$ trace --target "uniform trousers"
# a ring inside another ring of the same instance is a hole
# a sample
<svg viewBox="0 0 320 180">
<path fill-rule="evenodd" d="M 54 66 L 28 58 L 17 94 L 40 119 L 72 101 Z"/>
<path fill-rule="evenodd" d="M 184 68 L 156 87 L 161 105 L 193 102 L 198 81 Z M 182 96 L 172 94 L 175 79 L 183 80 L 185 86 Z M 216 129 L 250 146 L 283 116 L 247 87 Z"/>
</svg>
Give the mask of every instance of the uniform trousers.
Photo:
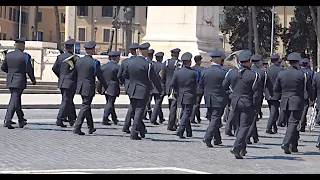
<svg viewBox="0 0 320 180">
<path fill-rule="evenodd" d="M 253 122 L 253 121 L 255 114 L 254 109 L 251 105 L 251 107 L 247 107 L 244 105 L 240 105 L 237 107 L 233 111 L 235 118 L 235 119 L 237 126 L 236 135 L 236 139 L 234 143 L 234 149 L 238 151 L 247 149 L 246 148 L 246 139 L 249 132 L 249 130 Z"/>
<path fill-rule="evenodd" d="M 167 125 L 168 129 L 171 128 L 175 127 L 176 122 L 177 118 L 177 100 L 173 99 L 169 99 L 169 114 L 168 127 Z M 190 115 L 191 117 L 191 114 Z"/>
<path fill-rule="evenodd" d="M 199 122 L 200 118 L 200 106 L 203 95 L 204 94 L 197 94 L 197 98 L 196 103 L 193 107 L 193 108 L 191 116 L 191 122 L 194 122 L 196 117 Z"/>
<path fill-rule="evenodd" d="M 284 112 L 286 119 L 288 116 L 288 124 L 285 136 L 283 141 L 283 145 L 287 147 L 291 144 L 293 148 L 297 148 L 298 144 L 299 134 L 297 127 L 302 114 L 302 110 L 292 110 L 294 111 L 285 110 Z"/>
<path fill-rule="evenodd" d="M 277 100 L 269 100 L 267 101 L 268 105 L 270 114 L 269 117 L 267 125 L 267 130 L 272 130 L 272 126 L 275 129 L 277 129 L 276 123 L 279 117 L 279 112 L 280 102 Z"/>
<path fill-rule="evenodd" d="M 237 129 L 237 125 L 236 122 L 237 122 L 236 118 L 239 118 L 234 115 L 234 111 L 229 109 L 229 108 L 228 106 L 229 112 L 225 128 L 225 134 L 228 135 L 232 134 L 232 130 L 236 130 Z"/>
<path fill-rule="evenodd" d="M 153 113 L 152 113 L 150 121 L 152 122 L 156 122 L 158 115 L 161 122 L 164 119 L 163 114 L 162 108 L 163 96 L 162 96 L 159 94 L 152 94 L 151 97 L 152 100 L 152 96 L 153 97 L 155 101 L 154 110 L 153 108 Z"/>
<path fill-rule="evenodd" d="M 114 122 L 117 121 L 117 116 L 115 111 L 115 107 L 114 104 L 116 100 L 116 96 L 105 95 L 106 101 L 107 102 L 105 107 L 104 110 L 103 120 L 108 119 L 108 117 L 111 113 L 111 117 Z"/>
<path fill-rule="evenodd" d="M 9 88 L 11 95 L 7 110 L 5 117 L 5 122 L 6 124 L 10 124 L 10 122 L 11 122 L 15 112 L 16 112 L 19 122 L 19 123 L 23 123 L 24 121 L 24 114 L 22 110 L 21 103 L 21 96 L 24 90 L 25 89 L 15 88 Z"/>
<path fill-rule="evenodd" d="M 184 134 L 184 130 L 185 132 L 186 130 L 187 136 L 192 136 L 191 121 L 190 123 L 191 113 L 192 115 L 193 104 L 183 104 L 181 105 L 182 109 L 182 115 L 180 120 L 180 124 L 178 129 L 177 132 L 178 133 L 182 135 Z"/>
<path fill-rule="evenodd" d="M 85 118 L 87 121 L 87 125 L 89 129 L 93 129 L 94 127 L 92 114 L 91 109 L 91 105 L 93 98 L 93 96 L 82 96 L 81 94 L 82 101 L 82 105 L 78 115 L 78 117 L 75 123 L 75 128 L 80 130 Z"/>
<path fill-rule="evenodd" d="M 206 131 L 206 133 L 204 137 L 204 139 L 212 140 L 214 137 L 214 141 L 215 143 L 219 143 L 221 142 L 221 138 L 220 129 L 219 131 L 220 126 L 221 118 L 224 112 L 224 108 L 218 107 L 210 107 L 211 111 L 211 116 L 210 118 L 211 120 Z"/>
<path fill-rule="evenodd" d="M 138 136 L 138 132 L 140 132 L 140 134 L 145 134 L 145 126 L 143 121 L 142 121 L 146 107 L 148 100 L 149 99 L 140 99 L 130 98 L 130 102 L 132 107 L 132 111 L 134 112 L 134 116 L 132 125 L 131 134 L 131 138 L 135 138 Z"/>
<path fill-rule="evenodd" d="M 73 100 L 75 95 L 76 89 L 74 88 L 62 88 L 60 89 L 62 96 L 62 101 L 60 107 L 59 112 L 57 116 L 57 121 L 63 121 L 67 116 L 70 121 L 76 120 L 76 116 L 75 107 Z"/>
<path fill-rule="evenodd" d="M 304 101 L 304 106 L 300 121 L 302 122 L 300 122 L 301 124 L 301 129 L 305 129 L 305 128 L 307 124 L 307 116 L 309 105 L 309 101 L 310 100 L 306 99 Z"/>
</svg>

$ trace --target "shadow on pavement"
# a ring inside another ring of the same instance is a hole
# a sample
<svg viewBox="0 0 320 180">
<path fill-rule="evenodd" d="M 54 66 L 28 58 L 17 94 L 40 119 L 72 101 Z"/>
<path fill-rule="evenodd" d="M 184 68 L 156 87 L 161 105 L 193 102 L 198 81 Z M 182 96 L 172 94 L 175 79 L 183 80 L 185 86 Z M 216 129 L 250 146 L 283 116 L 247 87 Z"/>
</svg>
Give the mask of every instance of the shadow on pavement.
<svg viewBox="0 0 320 180">
<path fill-rule="evenodd" d="M 189 143 L 194 142 L 199 142 L 197 141 L 191 141 L 181 140 L 167 139 L 168 140 L 164 139 L 160 139 L 148 138 L 149 139 L 152 141 L 161 142 L 178 142 L 185 143 L 185 142 Z"/>
<path fill-rule="evenodd" d="M 278 139 L 282 139 L 285 137 L 273 136 L 269 136 L 259 135 L 259 138 L 268 138 L 272 139 L 276 138 Z"/>
<path fill-rule="evenodd" d="M 320 155 L 320 152 L 312 152 L 309 151 L 301 153 L 301 155 Z M 300 145 L 299 144 L 299 146 L 300 146 Z"/>
<path fill-rule="evenodd" d="M 305 160 L 299 157 L 285 156 L 246 156 L 245 160 L 246 159 L 263 159 L 278 160 L 290 160 L 301 161 L 305 161 Z"/>
<path fill-rule="evenodd" d="M 64 128 L 65 129 L 59 129 L 45 128 L 34 128 L 26 127 L 23 129 L 30 130 L 36 130 L 51 131 L 59 131 L 68 132 L 66 131 L 71 132 L 72 132 L 72 129 L 68 129 Z"/>
<path fill-rule="evenodd" d="M 260 149 L 269 149 L 271 148 L 259 146 L 247 145 L 247 148 Z"/>
</svg>

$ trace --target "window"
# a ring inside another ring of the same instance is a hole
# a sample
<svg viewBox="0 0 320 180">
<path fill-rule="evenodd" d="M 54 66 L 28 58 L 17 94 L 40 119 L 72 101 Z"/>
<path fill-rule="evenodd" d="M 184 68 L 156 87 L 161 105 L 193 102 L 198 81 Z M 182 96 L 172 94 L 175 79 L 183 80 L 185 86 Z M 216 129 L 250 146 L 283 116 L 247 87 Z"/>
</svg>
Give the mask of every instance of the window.
<svg viewBox="0 0 320 180">
<path fill-rule="evenodd" d="M 10 6 L 9 11 L 9 20 L 12 20 L 12 8 Z"/>
<path fill-rule="evenodd" d="M 64 24 L 65 22 L 65 13 L 61 13 L 61 23 Z"/>
<path fill-rule="evenodd" d="M 132 6 L 132 18 L 135 18 L 135 6 Z"/>
<path fill-rule="evenodd" d="M 77 6 L 77 15 L 80 16 L 88 16 L 88 6 Z"/>
<path fill-rule="evenodd" d="M 43 41 L 43 32 L 39 31 L 37 33 L 37 41 Z"/>
<path fill-rule="evenodd" d="M 25 24 L 28 24 L 28 13 L 25 13 Z"/>
<path fill-rule="evenodd" d="M 85 28 L 79 28 L 78 31 L 78 40 L 81 41 L 86 41 L 85 34 Z"/>
<path fill-rule="evenodd" d="M 113 6 L 102 6 L 102 17 L 113 17 Z"/>
<path fill-rule="evenodd" d="M 37 17 L 38 22 L 42 22 L 42 12 L 38 12 Z"/>
<path fill-rule="evenodd" d="M 22 24 L 28 24 L 26 22 L 27 16 L 26 15 L 27 13 L 26 12 L 22 12 Z"/>
<path fill-rule="evenodd" d="M 148 7 L 147 5 L 146 10 L 145 18 L 147 18 L 148 11 Z"/>
<path fill-rule="evenodd" d="M 12 21 L 16 21 L 17 15 L 16 17 L 17 13 L 16 15 L 17 12 L 16 9 L 13 9 L 13 17 Z"/>
<path fill-rule="evenodd" d="M 4 19 L 6 19 L 6 9 L 7 9 L 5 5 L 4 7 Z"/>
<path fill-rule="evenodd" d="M 0 31 L 0 40 L 3 40 L 1 39 L 2 37 L 2 33 Z"/>
<path fill-rule="evenodd" d="M 0 6 L 0 19 L 2 16 L 2 6 Z M 1 38 L 1 37 L 0 36 L 0 38 Z"/>
<path fill-rule="evenodd" d="M 17 22 L 21 21 L 20 20 L 20 10 L 17 10 Z"/>
<path fill-rule="evenodd" d="M 3 38 L 1 39 L 6 40 L 7 39 L 6 35 L 7 34 L 3 33 Z"/>
<path fill-rule="evenodd" d="M 110 36 L 110 29 L 104 29 L 103 32 L 103 42 L 109 42 Z"/>
<path fill-rule="evenodd" d="M 219 14 L 219 22 L 220 24 L 223 20 L 224 22 L 225 16 L 225 14 Z"/>
</svg>

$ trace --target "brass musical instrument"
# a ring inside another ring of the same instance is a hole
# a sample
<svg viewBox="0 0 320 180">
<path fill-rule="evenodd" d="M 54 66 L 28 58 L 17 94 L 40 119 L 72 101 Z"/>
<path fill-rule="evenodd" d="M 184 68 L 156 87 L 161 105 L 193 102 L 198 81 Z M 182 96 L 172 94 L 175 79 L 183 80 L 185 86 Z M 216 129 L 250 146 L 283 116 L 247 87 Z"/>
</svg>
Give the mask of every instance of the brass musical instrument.
<svg viewBox="0 0 320 180">
<path fill-rule="evenodd" d="M 175 100 L 176 100 L 175 96 L 174 95 L 174 90 L 172 88 L 170 94 L 168 97 L 168 99 Z"/>
<path fill-rule="evenodd" d="M 245 50 L 239 50 L 237 51 L 236 51 L 232 53 L 228 56 L 226 57 L 224 61 L 224 65 L 228 66 L 232 68 L 236 68 L 239 69 L 239 66 L 238 57 L 241 52 Z"/>
<path fill-rule="evenodd" d="M 78 59 L 80 57 L 76 55 L 72 55 L 70 56 L 64 60 L 62 61 L 68 63 L 70 67 L 70 70 L 73 70 L 75 67 L 75 63 Z"/>
<path fill-rule="evenodd" d="M 8 52 L 8 49 L 3 48 L 3 47 L 0 43 L 0 50 L 1 48 L 0 53 L 0 61 L 3 61 L 5 57 Z"/>
<path fill-rule="evenodd" d="M 164 77 L 163 76 L 163 71 L 162 69 L 159 73 L 160 78 Z"/>
</svg>

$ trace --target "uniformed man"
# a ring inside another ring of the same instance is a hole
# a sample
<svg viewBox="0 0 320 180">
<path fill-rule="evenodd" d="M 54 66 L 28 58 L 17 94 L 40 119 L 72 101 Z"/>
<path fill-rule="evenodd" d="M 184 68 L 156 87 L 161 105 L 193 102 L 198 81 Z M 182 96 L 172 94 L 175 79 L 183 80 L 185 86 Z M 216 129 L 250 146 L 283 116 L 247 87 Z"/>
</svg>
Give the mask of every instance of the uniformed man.
<svg viewBox="0 0 320 180">
<path fill-rule="evenodd" d="M 246 50 L 239 53 L 238 60 L 240 63 L 239 69 L 234 69 L 228 72 L 223 82 L 223 86 L 226 90 L 230 89 L 232 92 L 230 96 L 231 100 L 231 107 L 233 111 L 235 118 L 237 126 L 236 140 L 234 143 L 233 148 L 229 151 L 238 159 L 242 159 L 246 152 L 246 138 L 253 121 L 255 115 L 258 110 L 257 107 L 259 103 L 259 98 L 254 98 L 254 94 L 258 93 L 259 74 L 250 70 L 251 64 L 250 59 L 252 55 L 250 51 Z"/>
<path fill-rule="evenodd" d="M 117 96 L 118 98 L 120 94 L 120 85 L 119 80 L 117 77 L 118 72 L 120 67 L 118 64 L 120 60 L 120 52 L 116 52 L 112 51 L 108 53 L 109 61 L 109 62 L 101 66 L 101 68 L 102 74 L 107 85 L 107 89 L 103 88 L 100 82 L 98 84 L 98 88 L 97 88 L 100 93 L 100 94 L 105 95 L 106 101 L 106 105 L 104 111 L 103 120 L 103 124 L 108 124 L 108 118 L 111 113 L 112 122 L 116 125 L 118 122 L 117 116 L 115 110 L 114 104 L 116 100 Z"/>
<path fill-rule="evenodd" d="M 258 119 L 258 115 L 261 113 L 261 109 L 263 102 L 263 98 L 264 98 L 263 94 L 265 85 L 265 71 L 262 70 L 262 56 L 259 54 L 255 54 L 251 57 L 252 67 L 251 65 L 251 70 L 259 74 L 260 80 L 258 84 L 257 82 L 258 93 L 256 93 L 253 95 L 258 97 L 253 97 L 254 99 L 258 99 L 258 103 L 257 103 L 255 108 L 259 109 L 258 110 L 257 114 L 255 116 L 252 124 L 249 130 L 248 137 L 247 135 L 246 142 L 248 144 L 252 144 L 252 142 L 250 140 L 251 136 L 253 139 L 254 143 L 256 143 L 259 141 L 257 127 L 256 123 Z"/>
<path fill-rule="evenodd" d="M 276 81 L 279 72 L 283 70 L 280 65 L 280 56 L 276 54 L 273 54 L 270 58 L 272 65 L 266 69 L 266 76 L 267 74 L 266 81 L 266 87 L 264 92 L 265 94 L 265 98 L 267 101 L 270 113 L 266 129 L 266 133 L 270 134 L 274 134 L 277 133 L 277 129 L 276 123 L 279 117 L 279 113 L 280 101 L 281 94 L 274 92 L 273 91 L 273 87 Z"/>
<path fill-rule="evenodd" d="M 108 87 L 103 77 L 99 60 L 93 59 L 92 54 L 94 56 L 96 43 L 93 41 L 88 41 L 84 46 L 87 55 L 79 59 L 76 64 L 75 68 L 77 72 L 77 88 L 76 93 L 81 95 L 82 101 L 82 105 L 77 119 L 75 123 L 74 133 L 80 135 L 85 135 L 85 133 L 81 131 L 81 128 L 85 117 L 87 121 L 87 125 L 89 129 L 89 134 L 91 134 L 97 130 L 94 127 L 92 115 L 91 110 L 91 104 L 96 91 L 96 87 L 95 78 L 97 77 L 99 81 L 106 90 Z"/>
<path fill-rule="evenodd" d="M 159 117 L 159 121 L 161 125 L 165 120 L 163 116 L 162 107 L 163 96 L 162 95 L 160 92 L 158 92 L 156 88 L 153 88 L 151 98 L 151 100 L 153 96 L 155 103 L 152 115 L 151 116 L 150 122 L 155 125 L 159 125 L 159 123 L 157 123 L 157 117 Z M 163 62 L 162 64 L 164 53 L 162 52 L 158 52 L 155 54 L 156 62 L 153 63 L 154 69 L 156 73 L 159 77 L 160 80 L 161 78 L 162 72 L 161 72 L 163 68 Z"/>
<path fill-rule="evenodd" d="M 199 88 L 203 90 L 205 98 L 205 103 L 206 107 L 210 108 L 211 115 L 210 119 L 211 119 L 205 135 L 203 142 L 209 147 L 213 147 L 211 142 L 214 137 L 214 145 L 218 145 L 222 144 L 222 142 L 219 128 L 221 123 L 221 118 L 224 112 L 227 102 L 228 98 L 227 97 L 226 90 L 222 87 L 222 83 L 224 79 L 225 75 L 227 71 L 221 67 L 223 53 L 219 51 L 214 51 L 211 55 L 212 59 L 211 60 L 211 66 L 202 71 L 200 80 L 199 84 Z"/>
<path fill-rule="evenodd" d="M 197 88 L 198 82 L 200 78 L 200 74 L 199 72 L 194 70 L 190 67 L 191 65 L 192 54 L 188 52 L 186 52 L 181 56 L 181 60 L 183 64 L 182 68 L 178 69 L 174 72 L 170 86 L 174 91 L 178 93 L 178 96 L 177 101 L 178 105 L 182 107 L 182 111 L 181 115 L 180 124 L 178 129 L 176 135 L 181 138 L 185 138 L 183 134 L 185 130 L 186 132 L 187 137 L 192 137 L 192 132 L 190 119 L 191 117 L 193 107 L 196 103 L 197 93 Z"/>
<path fill-rule="evenodd" d="M 310 99 L 312 102 L 314 99 L 314 94 L 312 90 L 312 85 L 309 79 L 306 74 L 301 71 L 297 68 L 301 59 L 300 53 L 294 52 L 288 55 L 287 59 L 290 65 L 286 70 L 279 72 L 275 83 L 273 88 L 274 92 L 282 93 L 281 98 L 280 106 L 280 110 L 284 111 L 285 117 L 289 117 L 288 120 L 288 125 L 284 139 L 281 148 L 284 150 L 285 154 L 291 154 L 291 152 L 298 152 L 298 146 L 299 132 L 297 129 L 298 124 L 302 114 L 303 108 L 304 92 L 307 91 Z"/>
<path fill-rule="evenodd" d="M 15 129 L 12 125 L 12 119 L 16 111 L 18 119 L 19 124 L 19 128 L 23 128 L 26 124 L 26 119 L 24 118 L 24 114 L 22 110 L 21 103 L 21 96 L 23 92 L 27 85 L 27 79 L 26 75 L 27 73 L 33 85 L 37 83 L 34 74 L 34 70 L 31 64 L 31 56 L 27 53 L 23 52 L 25 49 L 25 44 L 26 38 L 23 37 L 15 40 L 15 50 L 6 54 L 6 55 L 1 66 L 1 70 L 7 73 L 6 80 L 6 87 L 10 90 L 11 96 L 5 117 L 4 126 L 10 129 Z"/>
<path fill-rule="evenodd" d="M 263 60 L 263 66 L 262 70 L 266 70 L 267 69 L 269 65 L 267 60 Z"/>
<path fill-rule="evenodd" d="M 146 59 L 148 54 L 148 50 L 150 46 L 148 42 L 139 45 L 139 56 L 131 60 L 125 68 L 124 73 L 125 78 L 129 79 L 128 95 L 129 95 L 132 108 L 134 112 L 134 118 L 132 126 L 130 139 L 135 140 L 140 140 L 145 137 L 146 130 L 144 124 L 142 120 L 145 110 L 150 94 L 154 84 L 154 86 L 158 91 L 162 93 L 162 89 L 158 75 L 155 72 L 152 64 Z M 139 138 L 138 132 L 141 136 Z"/>
<path fill-rule="evenodd" d="M 181 61 L 178 59 L 180 51 L 182 51 L 178 48 L 171 50 L 171 59 L 169 59 L 164 62 L 163 75 L 161 81 L 163 87 L 166 95 L 168 95 L 169 98 L 172 93 L 173 93 L 175 97 L 178 97 L 177 96 L 177 92 L 173 92 L 170 88 L 170 84 L 175 70 L 181 67 Z M 176 131 L 177 110 L 177 102 L 176 98 L 175 99 L 168 99 L 169 103 L 169 118 L 168 123 L 167 130 L 172 131 Z"/>
<path fill-rule="evenodd" d="M 73 126 L 76 119 L 76 115 L 75 106 L 73 101 L 76 90 L 77 84 L 77 74 L 75 70 L 75 65 L 77 56 L 74 56 L 74 47 L 75 41 L 74 39 L 70 39 L 65 42 L 65 48 L 66 52 L 58 56 L 52 68 L 52 70 L 58 78 L 58 88 L 60 89 L 62 96 L 62 100 L 57 118 L 56 125 L 62 127 L 68 127 L 62 123 L 68 116 L 68 119 L 70 126 Z"/>
<path fill-rule="evenodd" d="M 191 123 L 196 124 L 195 117 L 196 117 L 199 124 L 201 122 L 200 113 L 200 107 L 201 101 L 203 97 L 203 90 L 199 88 L 197 90 L 197 101 L 193 108 L 191 116 Z M 201 73 L 205 68 L 201 66 L 202 55 L 196 55 L 194 58 L 195 64 L 192 68 L 192 69 L 198 71 L 201 75 Z"/>
<path fill-rule="evenodd" d="M 150 93 L 150 97 L 148 102 L 147 105 L 144 116 L 144 118 L 142 119 L 149 120 L 151 119 L 152 111 L 151 104 L 152 94 L 151 94 Z M 147 60 L 151 63 L 153 64 L 153 63 L 152 59 L 153 61 L 154 50 L 152 49 L 151 48 L 148 52 L 148 56 Z M 147 117 L 147 113 L 149 117 L 148 119 Z M 151 92 L 152 93 L 152 90 Z"/>
<path fill-rule="evenodd" d="M 130 58 L 124 59 L 121 63 L 120 68 L 117 75 L 119 80 L 120 80 L 120 84 L 124 84 L 125 86 L 125 90 L 126 94 L 128 94 L 127 90 L 128 92 L 129 79 L 126 79 L 124 76 L 124 70 L 126 66 L 127 66 L 129 61 L 137 57 L 137 51 L 139 44 L 135 43 L 134 43 L 129 46 L 129 50 L 132 55 Z M 131 125 L 131 119 L 132 119 L 134 115 L 133 113 L 134 113 L 131 106 L 131 102 L 130 104 L 127 111 L 125 119 L 125 123 L 124 123 L 122 131 L 128 133 L 129 135 L 130 131 L 129 128 Z"/>
<path fill-rule="evenodd" d="M 305 128 L 307 123 L 307 114 L 309 106 L 309 99 L 308 94 L 306 91 L 304 94 L 304 107 L 301 118 L 299 125 L 300 123 L 300 132 L 305 132 Z M 314 76 L 314 72 L 308 68 L 309 64 L 310 64 L 309 59 L 305 58 L 302 58 L 299 63 L 301 68 L 300 70 L 304 73 L 306 73 L 311 82 L 313 81 Z"/>
<path fill-rule="evenodd" d="M 317 119 L 316 118 L 316 123 L 319 124 L 319 119 L 320 117 L 318 113 L 319 113 L 320 105 L 320 73 L 317 73 L 314 78 L 313 87 L 316 99 L 316 108 L 318 116 L 316 117 Z M 320 151 L 320 133 L 317 140 L 316 148 L 317 147 Z"/>
</svg>

